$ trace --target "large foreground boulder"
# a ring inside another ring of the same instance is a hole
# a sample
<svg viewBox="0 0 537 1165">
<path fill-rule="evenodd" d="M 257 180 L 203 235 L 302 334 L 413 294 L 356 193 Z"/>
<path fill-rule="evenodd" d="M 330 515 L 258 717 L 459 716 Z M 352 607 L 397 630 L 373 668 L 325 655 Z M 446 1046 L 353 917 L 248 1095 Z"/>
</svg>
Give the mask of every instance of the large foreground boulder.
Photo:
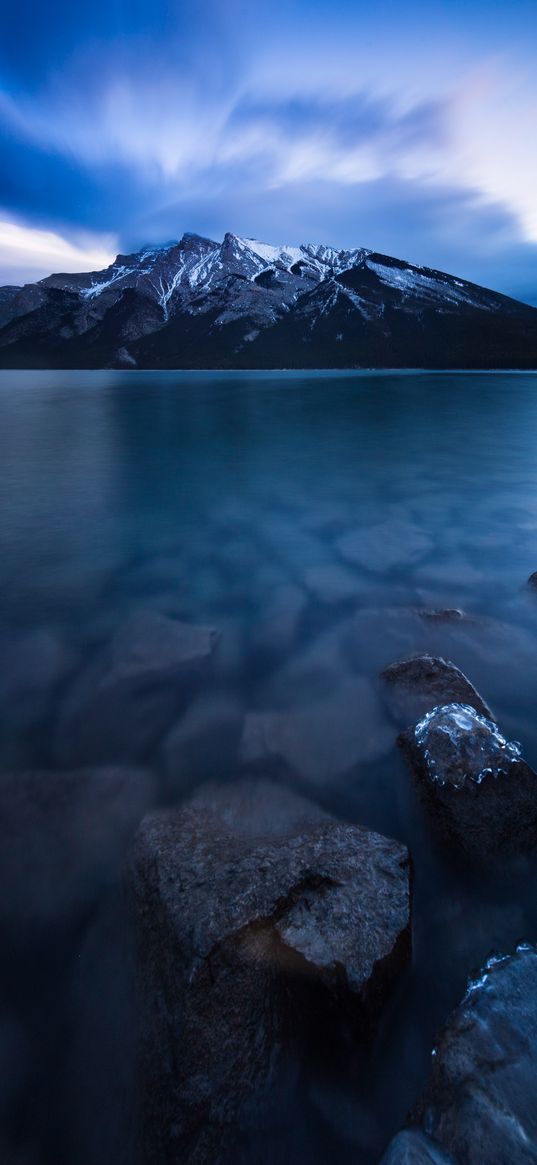
<svg viewBox="0 0 537 1165">
<path fill-rule="evenodd" d="M 65 765 L 136 761 L 143 759 L 187 700 L 191 697 L 200 678 L 206 670 L 218 640 L 218 632 L 208 627 L 188 624 L 150 611 L 140 610 L 128 618 L 118 629 L 110 642 L 84 672 L 68 694 L 58 725 L 56 755 L 59 763 Z"/>
<path fill-rule="evenodd" d="M 465 999 L 451 1016 L 433 1054 L 431 1074 L 422 1098 L 411 1115 L 411 1122 L 416 1125 L 459 1165 L 534 1165 L 537 1161 L 537 1107 L 535 1100 L 537 1073 L 537 951 L 527 944 L 521 944 L 513 956 L 491 958 L 477 979 L 470 983 Z M 402 1162 L 429 1162 L 427 1157 L 390 1156 L 391 1148 L 383 1161 L 384 1165 Z M 444 1157 L 431 1156 L 431 1162 L 444 1162 Z"/>
<path fill-rule="evenodd" d="M 132 879 L 139 937 L 143 997 L 142 1100 L 144 1107 L 144 1161 L 149 1165 L 201 1165 L 230 1159 L 240 1129 L 247 1127 L 253 1110 L 305 1028 L 319 1025 L 321 1014 L 346 1015 L 356 1035 L 364 1038 L 410 952 L 409 909 L 409 856 L 404 846 L 361 828 L 337 822 L 281 788 L 262 781 L 208 790 L 181 809 L 156 813 L 145 819 L 134 846 Z"/>
</svg>

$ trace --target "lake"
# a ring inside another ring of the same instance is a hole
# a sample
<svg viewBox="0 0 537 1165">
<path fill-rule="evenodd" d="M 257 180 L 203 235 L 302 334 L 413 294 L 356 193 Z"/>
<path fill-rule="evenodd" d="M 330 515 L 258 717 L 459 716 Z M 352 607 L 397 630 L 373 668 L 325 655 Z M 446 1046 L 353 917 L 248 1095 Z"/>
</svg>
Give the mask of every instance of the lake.
<svg viewBox="0 0 537 1165">
<path fill-rule="evenodd" d="M 401 840 L 411 848 L 415 870 L 412 966 L 400 984 L 365 1071 L 350 1056 L 333 1062 L 298 1063 L 293 1091 L 260 1118 L 262 1138 L 237 1148 L 236 1162 L 278 1164 L 289 1159 L 373 1165 L 423 1087 L 435 1034 L 464 993 L 467 978 L 489 954 L 537 937 L 537 862 L 515 858 L 493 873 L 464 871 L 438 852 L 396 743 L 397 731 L 382 702 L 377 675 L 387 663 L 422 650 L 445 656 L 462 668 L 493 710 L 506 737 L 520 741 L 527 761 L 537 768 L 537 596 L 525 583 L 537 566 L 537 373 L 225 373 L 19 372 L 0 372 L 0 683 L 2 771 L 55 771 L 108 759 L 100 718 L 88 719 L 82 744 L 66 743 L 65 716 L 73 690 L 124 621 L 141 610 L 215 628 L 221 637 L 208 681 L 193 693 L 201 736 L 222 706 L 232 725 L 253 712 L 309 713 L 331 732 L 348 729 L 355 762 L 347 770 L 337 748 L 321 761 L 305 749 L 296 769 L 277 776 L 340 817 Z M 8 938 L 1 955 L 0 1064 L 0 1143 L 19 1165 L 132 1165 L 135 1098 L 131 953 L 120 863 L 102 868 L 77 860 L 87 844 L 83 823 L 71 834 L 69 865 L 54 871 L 55 833 L 31 840 L 36 861 L 20 854 L 33 827 L 21 809 L 2 867 L 7 872 L 3 896 Z M 210 735 L 173 762 L 174 710 L 150 726 L 134 761 L 150 767 L 156 778 L 143 808 L 182 801 L 204 779 L 227 781 L 239 771 L 239 728 L 226 736 L 226 749 L 211 748 Z M 422 613 L 459 607 L 469 618 L 443 622 Z M 133 801 L 121 829 L 122 845 L 142 810 Z M 363 708 L 348 701 L 357 676 L 369 694 Z"/>
</svg>

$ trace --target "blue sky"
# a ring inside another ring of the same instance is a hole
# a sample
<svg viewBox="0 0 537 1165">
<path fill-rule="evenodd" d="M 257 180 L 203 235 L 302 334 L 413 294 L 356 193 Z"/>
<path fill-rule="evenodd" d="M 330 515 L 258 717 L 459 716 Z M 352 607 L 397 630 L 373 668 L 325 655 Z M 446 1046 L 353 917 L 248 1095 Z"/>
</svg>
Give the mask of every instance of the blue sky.
<svg viewBox="0 0 537 1165">
<path fill-rule="evenodd" d="M 3 13 L 0 46 L 0 282 L 23 282 L 53 271 L 101 267 L 117 252 L 180 237 L 186 228 L 219 239 L 227 229 L 271 242 L 319 241 L 342 246 L 365 246 L 448 270 L 537 303 L 537 10 L 536 0 L 413 0 L 332 0 L 199 0 L 180 3 L 162 0 L 53 0 L 16 0 Z"/>
</svg>

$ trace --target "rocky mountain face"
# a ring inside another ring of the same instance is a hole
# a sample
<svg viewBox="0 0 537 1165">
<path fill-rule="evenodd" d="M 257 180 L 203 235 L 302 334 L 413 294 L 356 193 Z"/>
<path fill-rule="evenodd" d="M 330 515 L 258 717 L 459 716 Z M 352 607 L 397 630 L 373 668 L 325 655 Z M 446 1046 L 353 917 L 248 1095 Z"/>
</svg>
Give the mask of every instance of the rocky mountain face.
<svg viewBox="0 0 537 1165">
<path fill-rule="evenodd" d="M 33 285 L 0 288 L 0 367 L 248 368 L 371 367 L 511 367 L 537 367 L 537 309 L 436 270 L 420 267 L 364 249 L 342 250 L 308 244 L 298 247 L 272 246 L 226 233 L 222 244 L 187 232 L 179 242 L 117 257 L 111 266 L 102 272 L 52 275 Z"/>
</svg>

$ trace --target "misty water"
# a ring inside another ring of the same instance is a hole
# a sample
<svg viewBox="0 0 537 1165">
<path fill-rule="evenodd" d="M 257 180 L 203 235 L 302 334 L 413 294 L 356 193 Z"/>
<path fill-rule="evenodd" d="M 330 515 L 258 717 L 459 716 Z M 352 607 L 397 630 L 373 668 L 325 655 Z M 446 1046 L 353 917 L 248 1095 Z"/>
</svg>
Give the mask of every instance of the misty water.
<svg viewBox="0 0 537 1165">
<path fill-rule="evenodd" d="M 16 797 L 14 774 L 37 768 L 42 776 L 69 767 L 62 739 L 62 716 L 74 687 L 131 612 L 150 611 L 219 630 L 221 637 L 210 672 L 192 694 L 202 725 L 218 701 L 236 709 L 237 723 L 251 711 L 311 712 L 312 719 L 351 738 L 352 766 L 344 766 L 336 743 L 320 764 L 306 748 L 296 771 L 283 767 L 273 775 L 343 819 L 373 828 L 410 846 L 415 870 L 412 965 L 398 986 L 365 1064 L 351 1046 L 323 1056 L 318 1048 L 297 1065 L 291 1084 L 259 1113 L 256 1132 L 237 1147 L 235 1162 L 277 1164 L 291 1159 L 373 1165 L 420 1093 L 437 1031 L 464 993 L 467 978 L 492 951 L 510 951 L 519 940 L 537 941 L 537 862 L 524 857 L 471 873 L 438 851 L 396 742 L 397 730 L 383 703 L 378 676 L 383 665 L 421 650 L 444 655 L 463 669 L 493 710 L 505 739 L 520 741 L 525 758 L 537 768 L 537 598 L 525 584 L 537 565 L 537 374 L 490 374 L 4 372 L 0 374 L 0 670 L 2 799 Z M 125 782 L 115 853 L 113 830 L 101 852 L 93 837 L 95 806 L 70 831 L 69 857 L 56 864 L 56 830 L 35 836 L 36 823 L 10 810 L 11 836 L 2 836 L 0 901 L 3 924 L 0 1014 L 0 1157 L 24 1165 L 132 1165 L 134 1158 L 136 1013 L 132 993 L 132 950 L 121 874 L 130 833 L 148 807 L 182 801 L 204 780 L 228 781 L 240 773 L 238 730 L 222 753 L 207 742 L 178 770 L 168 741 L 181 715 L 171 706 L 167 724 L 159 723 L 140 761 L 155 773 L 151 796 L 141 803 Z M 422 615 L 437 608 L 462 608 L 471 618 L 445 623 Z M 88 764 L 99 744 L 99 720 L 88 726 Z M 368 699 L 355 703 L 348 697 L 358 676 Z"/>
</svg>

